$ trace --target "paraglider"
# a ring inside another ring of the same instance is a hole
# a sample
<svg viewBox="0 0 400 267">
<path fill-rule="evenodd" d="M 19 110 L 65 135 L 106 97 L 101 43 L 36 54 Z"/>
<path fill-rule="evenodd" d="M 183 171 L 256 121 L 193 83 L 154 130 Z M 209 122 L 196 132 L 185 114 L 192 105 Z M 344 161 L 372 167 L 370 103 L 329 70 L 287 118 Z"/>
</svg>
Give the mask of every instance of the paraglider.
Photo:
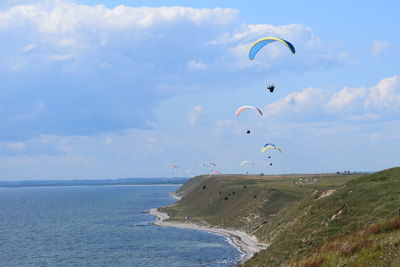
<svg viewBox="0 0 400 267">
<path fill-rule="evenodd" d="M 274 91 L 275 87 L 275 85 L 273 84 L 270 85 L 266 88 L 272 93 Z"/>
<path fill-rule="evenodd" d="M 256 54 L 266 45 L 276 41 L 280 42 L 286 45 L 293 54 L 295 54 L 295 49 L 293 45 L 288 41 L 280 38 L 272 37 L 265 37 L 257 40 L 251 47 L 249 51 L 249 59 L 252 60 L 253 60 Z"/>
<path fill-rule="evenodd" d="M 240 163 L 240 166 L 242 166 L 246 164 L 250 164 L 254 165 L 254 162 L 247 160 L 243 161 Z"/>
<path fill-rule="evenodd" d="M 274 144 L 268 143 L 260 150 L 260 153 L 264 153 L 265 152 L 269 149 L 274 149 L 280 151 L 278 152 L 282 152 L 280 148 L 275 146 Z"/>
<path fill-rule="evenodd" d="M 209 175 L 217 175 L 221 174 L 221 173 L 217 171 L 213 171 L 209 173 L 211 174 Z"/>
<path fill-rule="evenodd" d="M 259 113 L 262 117 L 263 113 L 259 108 L 252 106 L 243 106 L 239 108 L 236 111 L 236 115 L 239 116 L 243 111 L 248 109 L 252 109 Z M 252 133 L 251 132 L 250 129 L 246 130 L 247 135 L 248 134 Z"/>
<path fill-rule="evenodd" d="M 176 169 L 179 167 L 176 165 L 170 165 L 169 168 Z M 174 175 L 175 174 L 173 169 L 172 171 L 172 175 Z"/>
<path fill-rule="evenodd" d="M 243 106 L 239 108 L 236 111 L 236 115 L 239 116 L 243 111 L 248 109 L 252 109 L 256 111 L 257 111 L 262 117 L 263 113 L 259 108 L 251 106 Z"/>
</svg>

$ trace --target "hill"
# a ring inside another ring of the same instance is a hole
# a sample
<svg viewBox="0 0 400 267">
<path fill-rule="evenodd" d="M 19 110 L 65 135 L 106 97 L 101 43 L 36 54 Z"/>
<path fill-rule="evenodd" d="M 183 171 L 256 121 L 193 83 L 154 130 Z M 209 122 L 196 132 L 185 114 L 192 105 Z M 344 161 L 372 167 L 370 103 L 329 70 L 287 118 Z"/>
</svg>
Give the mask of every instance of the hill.
<svg viewBox="0 0 400 267">
<path fill-rule="evenodd" d="M 375 224 L 386 223 L 398 215 L 400 204 L 400 168 L 395 168 L 368 175 L 341 175 L 331 174 L 264 176 L 238 175 L 206 176 L 195 177 L 186 183 L 176 192 L 184 197 L 178 202 L 161 210 L 168 213 L 173 220 L 194 221 L 199 223 L 241 230 L 254 235 L 261 241 L 270 246 L 248 261 L 243 264 L 247 266 L 287 266 L 291 264 L 295 266 L 309 266 L 302 265 L 302 260 L 309 258 L 319 247 L 322 251 L 327 240 L 345 240 L 338 237 L 344 234 L 350 236 Z"/>
</svg>

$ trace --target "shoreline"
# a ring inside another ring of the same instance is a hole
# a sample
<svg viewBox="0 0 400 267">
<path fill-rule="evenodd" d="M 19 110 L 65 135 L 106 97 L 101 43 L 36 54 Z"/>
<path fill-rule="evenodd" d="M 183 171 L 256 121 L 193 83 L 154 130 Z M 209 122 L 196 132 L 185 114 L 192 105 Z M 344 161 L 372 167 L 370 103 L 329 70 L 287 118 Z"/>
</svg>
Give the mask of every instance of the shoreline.
<svg viewBox="0 0 400 267">
<path fill-rule="evenodd" d="M 221 228 L 212 227 L 204 226 L 193 223 L 186 223 L 171 221 L 166 221 L 170 218 L 167 213 L 161 212 L 154 208 L 149 210 L 148 213 L 152 215 L 156 216 L 157 220 L 153 222 L 154 225 L 179 228 L 190 229 L 208 232 L 217 234 L 226 237 L 231 244 L 233 245 L 242 253 L 241 262 L 242 263 L 254 256 L 254 254 L 266 248 L 266 245 L 258 242 L 255 237 L 248 235 L 247 233 L 236 230 L 232 230 Z"/>
</svg>

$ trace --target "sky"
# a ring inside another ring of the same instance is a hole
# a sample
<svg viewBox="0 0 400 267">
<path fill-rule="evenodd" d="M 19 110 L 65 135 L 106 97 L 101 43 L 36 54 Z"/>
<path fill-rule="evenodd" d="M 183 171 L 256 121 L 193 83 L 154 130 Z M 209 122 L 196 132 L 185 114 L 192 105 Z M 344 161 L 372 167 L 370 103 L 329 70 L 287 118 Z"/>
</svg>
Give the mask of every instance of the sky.
<svg viewBox="0 0 400 267">
<path fill-rule="evenodd" d="M 299 1 L 290 3 L 277 1 L 177 1 L 110 1 L 77 0 L 73 1 L 9 0 L 0 2 L 0 102 L 0 180 L 87 179 L 190 176 L 217 171 L 224 173 L 262 173 L 266 174 L 334 172 L 339 171 L 376 171 L 399 165 L 400 137 L 400 43 L 398 12 L 400 5 L 398 1 L 363 1 L 362 5 L 345 1 Z M 283 38 L 295 45 L 296 54 L 292 54 L 284 45 L 276 42 L 263 48 L 252 62 L 248 58 L 248 50 L 255 40 L 268 36 Z M 264 112 L 263 117 L 249 109 L 236 117 L 235 110 L 244 105 L 256 106 Z M 274 143 L 283 153 L 271 149 L 267 155 L 258 152 L 267 143 Z M 275 83 L 276 90 L 271 94 L 265 87 Z M 255 163 L 239 166 L 245 159 Z"/>
</svg>

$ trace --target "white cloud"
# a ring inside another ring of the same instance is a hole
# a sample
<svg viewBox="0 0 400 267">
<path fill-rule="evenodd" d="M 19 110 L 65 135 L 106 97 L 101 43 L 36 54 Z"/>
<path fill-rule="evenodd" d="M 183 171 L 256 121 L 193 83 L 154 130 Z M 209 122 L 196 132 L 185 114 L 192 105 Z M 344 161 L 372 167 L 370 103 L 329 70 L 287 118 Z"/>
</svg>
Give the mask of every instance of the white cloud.
<svg viewBox="0 0 400 267">
<path fill-rule="evenodd" d="M 354 88 L 346 86 L 336 92 L 330 92 L 317 88 L 307 88 L 301 91 L 295 92 L 266 106 L 264 112 L 266 117 L 277 117 L 281 118 L 288 117 L 304 118 L 308 121 L 317 121 L 322 118 L 324 119 L 335 120 L 343 119 L 353 121 L 375 121 L 381 118 L 391 118 L 400 111 L 400 76 L 396 75 L 391 77 L 385 78 L 379 81 L 377 85 L 369 88 L 362 87 Z"/>
<path fill-rule="evenodd" d="M 206 64 L 202 63 L 204 62 L 193 60 L 191 60 L 187 62 L 186 67 L 190 70 L 202 70 L 206 68 Z"/>
<path fill-rule="evenodd" d="M 394 76 L 383 79 L 375 86 L 370 88 L 368 97 L 365 102 L 366 107 L 370 108 L 383 109 L 387 109 L 400 111 L 400 78 L 399 74 Z"/>
<path fill-rule="evenodd" d="M 40 58 L 48 58 L 58 61 L 64 61 L 68 59 L 67 55 L 80 56 L 91 49 L 100 47 L 110 44 L 129 42 L 132 50 L 139 44 L 143 44 L 150 39 L 155 40 L 160 44 L 165 37 L 174 38 L 168 31 L 173 31 L 182 27 L 188 27 L 193 32 L 202 27 L 212 29 L 217 32 L 219 28 L 229 27 L 237 19 L 238 11 L 233 9 L 227 8 L 200 9 L 196 8 L 176 6 L 168 7 L 132 7 L 120 5 L 110 9 L 104 5 L 97 5 L 93 6 L 63 1 L 39 1 L 35 4 L 17 5 L 0 12 L 0 32 L 4 34 L 9 31 L 26 29 L 28 34 L 23 34 L 28 42 L 36 42 L 23 47 L 22 51 L 27 52 L 39 47 L 44 48 L 41 52 L 48 55 Z M 184 32 L 180 38 L 184 38 Z"/>
<path fill-rule="evenodd" d="M 285 97 L 277 101 L 266 106 L 265 111 L 266 116 L 273 116 L 293 114 L 302 114 L 307 113 L 314 110 L 320 109 L 323 105 L 326 99 L 326 95 L 322 89 L 316 88 L 307 88 L 299 92 L 292 93 Z"/>
<path fill-rule="evenodd" d="M 89 135 L 135 128 L 157 127 L 157 121 L 153 111 L 160 101 L 179 95 L 227 89 L 230 85 L 252 87 L 254 82 L 242 77 L 256 75 L 273 66 L 272 71 L 295 71 L 302 72 L 308 69 L 320 68 L 321 64 L 335 64 L 340 61 L 336 55 L 342 52 L 331 48 L 320 41 L 311 28 L 298 24 L 276 26 L 265 24 L 252 25 L 239 20 L 239 11 L 227 8 L 154 7 L 130 7 L 122 5 L 111 8 L 101 5 L 88 5 L 62 1 L 50 1 L 44 0 L 11 6 L 0 11 L 0 32 L 4 38 L 0 42 L 0 55 L 3 59 L 0 63 L 0 73 L 13 70 L 14 79 L 4 86 L 10 93 L 4 101 L 3 112 L 0 116 L 0 139 L 7 132 L 14 132 L 5 136 L 21 136 L 31 138 L 38 134 L 51 134 L 55 133 Z M 256 39 L 267 34 L 281 36 L 294 42 L 301 53 L 292 56 L 285 46 L 273 45 L 266 48 L 266 53 L 260 54 L 260 60 L 252 62 L 247 59 L 248 45 Z M 30 110 L 34 101 L 41 101 L 48 109 L 41 113 L 29 125 L 8 118 L 16 118 L 22 110 Z M 28 83 L 27 74 L 32 82 Z"/>
<path fill-rule="evenodd" d="M 327 109 L 334 112 L 341 111 L 346 108 L 353 107 L 355 106 L 357 101 L 362 104 L 362 99 L 364 98 L 366 91 L 364 87 L 358 88 L 344 87 L 343 89 L 333 95 L 326 105 Z"/>
<path fill-rule="evenodd" d="M 103 5 L 90 6 L 68 2 L 57 1 L 53 3 L 47 2 L 29 5 L 21 5 L 15 6 L 8 10 L 0 13 L 0 29 L 4 30 L 5 28 L 16 27 L 29 23 L 37 26 L 40 32 L 51 34 L 63 34 L 77 31 L 83 28 L 91 30 L 102 29 L 114 29 L 114 30 L 127 28 L 136 29 L 146 29 L 157 26 L 161 26 L 179 21 L 196 25 L 209 24 L 215 25 L 222 24 L 228 24 L 235 20 L 238 13 L 238 11 L 229 8 L 199 9 L 188 7 L 173 6 L 171 7 L 159 7 L 155 8 L 149 7 L 131 7 L 120 5 L 113 8 L 108 8 Z"/>
<path fill-rule="evenodd" d="M 182 57 L 188 69 L 193 70 L 204 69 L 210 66 L 209 60 L 215 64 L 223 63 L 231 67 L 261 66 L 261 68 L 269 68 L 271 62 L 264 60 L 249 63 L 247 56 L 248 47 L 255 39 L 268 35 L 278 36 L 291 40 L 307 60 L 302 63 L 302 67 L 299 71 L 329 63 L 338 64 L 348 61 L 347 52 L 330 50 L 328 45 L 322 43 L 318 36 L 314 34 L 311 28 L 300 24 L 293 24 L 277 26 L 266 24 L 237 24 L 239 11 L 228 8 L 196 8 L 176 6 L 168 7 L 132 7 L 121 5 L 111 8 L 101 5 L 94 6 L 61 1 L 40 1 L 34 4 L 18 5 L 0 12 L 0 32 L 4 32 L 27 28 L 27 41 L 35 44 L 35 47 L 25 49 L 41 48 L 41 53 L 48 54 L 39 58 L 49 58 L 55 61 L 65 61 L 73 57 L 87 57 L 86 53 L 105 46 L 116 46 L 127 50 L 129 42 L 131 51 L 138 48 L 137 52 L 143 54 L 147 52 L 145 47 L 155 52 L 153 44 L 168 43 L 167 37 L 174 39 L 178 33 L 182 38 L 189 37 L 179 29 L 184 29 L 191 33 L 195 33 L 196 40 L 191 39 L 190 51 L 194 54 L 205 49 L 214 52 L 213 58 L 200 61 Z M 290 55 L 284 46 L 272 45 L 264 48 L 265 51 L 259 57 L 273 60 Z M 110 65 L 105 62 L 100 62 L 97 66 Z M 117 55 L 124 59 L 125 52 Z M 203 44 L 214 44 L 215 47 L 205 46 Z M 202 28 L 207 30 L 200 34 Z M 280 66 L 275 63 L 275 68 Z M 160 53 L 154 53 L 155 57 Z M 150 45 L 149 40 L 153 41 Z"/>
<path fill-rule="evenodd" d="M 386 41 L 380 40 L 374 40 L 372 43 L 371 48 L 371 52 L 373 56 L 379 56 L 382 52 L 386 50 L 390 47 L 390 43 Z"/>
<path fill-rule="evenodd" d="M 192 109 L 188 111 L 187 116 L 188 123 L 191 125 L 195 125 L 198 121 L 198 119 L 202 116 L 204 112 L 203 107 L 202 105 L 199 105 L 192 108 Z"/>
</svg>

